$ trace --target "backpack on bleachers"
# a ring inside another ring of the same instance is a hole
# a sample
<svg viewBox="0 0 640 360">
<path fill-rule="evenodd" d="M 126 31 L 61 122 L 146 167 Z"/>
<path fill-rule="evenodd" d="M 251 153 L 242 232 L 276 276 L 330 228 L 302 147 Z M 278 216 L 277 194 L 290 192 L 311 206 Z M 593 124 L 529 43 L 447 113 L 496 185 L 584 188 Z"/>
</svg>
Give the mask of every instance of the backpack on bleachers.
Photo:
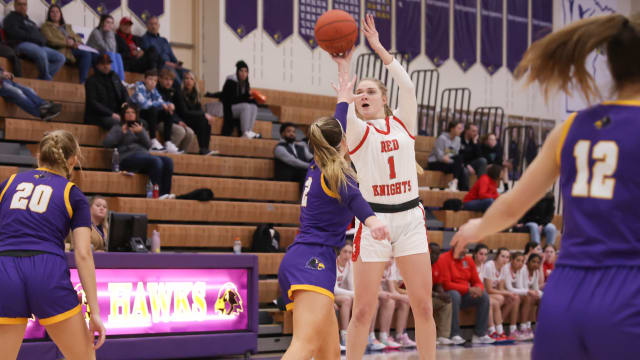
<svg viewBox="0 0 640 360">
<path fill-rule="evenodd" d="M 280 235 L 278 231 L 273 228 L 273 224 L 259 224 L 256 229 L 253 236 L 253 241 L 251 249 L 252 252 L 276 252 L 280 251 Z"/>
<path fill-rule="evenodd" d="M 463 202 L 459 199 L 447 199 L 443 204 L 442 210 L 449 210 L 458 211 L 462 209 Z"/>
</svg>

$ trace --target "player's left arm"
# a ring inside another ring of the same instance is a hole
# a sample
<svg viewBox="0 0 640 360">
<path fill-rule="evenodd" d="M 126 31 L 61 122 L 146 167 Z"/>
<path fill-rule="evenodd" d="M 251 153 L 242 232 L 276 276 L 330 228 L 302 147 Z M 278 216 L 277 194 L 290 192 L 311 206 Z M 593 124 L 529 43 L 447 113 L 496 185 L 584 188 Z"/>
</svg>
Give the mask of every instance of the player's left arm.
<svg viewBox="0 0 640 360">
<path fill-rule="evenodd" d="M 417 101 L 415 91 L 415 87 L 409 75 L 398 61 L 395 58 L 387 67 L 393 78 L 398 84 L 399 90 L 397 116 L 405 125 L 408 131 L 414 136 L 417 132 Z M 387 101 L 391 101 L 390 96 Z"/>
</svg>

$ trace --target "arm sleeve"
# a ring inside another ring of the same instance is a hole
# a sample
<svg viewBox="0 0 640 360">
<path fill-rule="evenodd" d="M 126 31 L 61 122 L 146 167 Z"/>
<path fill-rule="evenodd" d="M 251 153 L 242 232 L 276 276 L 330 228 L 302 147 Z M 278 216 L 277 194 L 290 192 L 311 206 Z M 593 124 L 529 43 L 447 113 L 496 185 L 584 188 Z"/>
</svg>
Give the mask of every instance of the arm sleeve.
<svg viewBox="0 0 640 360">
<path fill-rule="evenodd" d="M 50 23 L 46 22 L 41 26 L 41 31 L 43 35 L 47 41 L 47 46 L 56 49 L 62 48 L 66 47 L 66 43 L 65 38 L 60 31 L 55 29 Z"/>
<path fill-rule="evenodd" d="M 355 216 L 364 224 L 365 220 L 369 217 L 375 215 L 369 204 L 362 196 L 355 181 L 348 180 L 346 188 L 340 189 L 340 193 L 342 201 L 345 205 L 351 212 Z"/>
<path fill-rule="evenodd" d="M 85 88 L 86 90 L 86 100 L 88 107 L 98 114 L 96 115 L 105 117 L 112 116 L 114 112 L 103 104 L 99 98 L 97 92 L 97 87 L 100 85 L 96 84 L 91 78 L 87 80 Z"/>
<path fill-rule="evenodd" d="M 100 52 L 104 52 L 108 51 L 107 46 L 102 36 L 102 35 L 98 29 L 94 29 L 91 33 L 87 42 L 87 45 L 92 47 L 96 49 Z"/>
<path fill-rule="evenodd" d="M 144 130 L 136 134 L 137 137 L 140 144 L 146 147 L 147 149 L 151 147 L 151 141 L 149 136 L 146 130 Z"/>
<path fill-rule="evenodd" d="M 105 137 L 103 141 L 103 145 L 108 148 L 113 148 L 118 146 L 121 140 L 123 135 L 121 126 L 117 125 L 119 126 L 113 126 L 109 131 Z"/>
<path fill-rule="evenodd" d="M 348 107 L 347 118 L 347 128 L 345 129 L 347 144 L 350 149 L 354 149 L 358 146 L 362 139 L 366 131 L 367 126 L 366 123 L 358 118 L 355 111 L 355 104 L 351 103 Z"/>
<path fill-rule="evenodd" d="M 166 41 L 166 46 L 168 50 L 167 52 L 169 57 L 169 60 L 172 62 L 177 63 L 178 61 L 174 53 L 170 44 L 167 39 L 164 39 L 165 43 Z M 197 84 L 196 85 L 197 87 Z"/>
<path fill-rule="evenodd" d="M 484 279 L 488 279 L 492 280 L 495 275 L 494 276 L 495 270 L 495 263 L 492 261 L 488 261 L 482 269 L 482 276 Z"/>
<path fill-rule="evenodd" d="M 399 89 L 399 95 L 398 99 L 399 103 L 399 107 L 397 110 L 397 114 L 401 121 L 403 121 L 408 131 L 410 131 L 412 135 L 415 135 L 417 131 L 417 101 L 415 91 L 415 87 L 409 75 L 395 58 L 387 67 L 393 78 L 398 83 Z"/>
<path fill-rule="evenodd" d="M 164 101 L 162 97 L 157 90 L 157 89 L 154 88 L 150 93 L 150 99 L 152 108 L 153 107 L 159 107 L 169 103 L 165 101 Z"/>
<path fill-rule="evenodd" d="M 345 102 L 341 102 L 336 105 L 334 116 L 340 123 L 344 132 L 348 131 L 347 130 L 347 114 L 349 106 L 349 104 Z"/>
<path fill-rule="evenodd" d="M 462 295 L 466 294 L 469 289 L 469 284 L 464 283 L 459 283 L 452 281 L 452 278 L 449 266 L 450 265 L 448 261 L 444 261 L 439 264 L 440 274 L 440 279 L 443 287 L 445 291 L 454 290 L 458 291 Z"/>
<path fill-rule="evenodd" d="M 491 181 L 487 176 L 481 176 L 478 180 L 478 199 L 483 199 L 494 198 L 494 195 L 495 191 L 492 186 Z"/>
<path fill-rule="evenodd" d="M 69 198 L 70 203 L 73 210 L 73 215 L 71 219 L 71 229 L 73 230 L 80 227 L 86 227 L 91 228 L 91 221 L 90 208 L 87 200 L 85 196 L 82 192 L 77 186 L 73 186 L 70 191 Z"/>
<path fill-rule="evenodd" d="M 6 16 L 3 22 L 3 27 L 9 38 L 13 40 L 28 41 L 32 40 L 30 34 L 24 29 L 20 26 L 18 16 L 11 14 Z"/>
<path fill-rule="evenodd" d="M 305 169 L 310 165 L 308 163 L 296 158 L 296 157 L 285 150 L 284 146 L 276 146 L 274 153 L 275 158 L 293 167 L 301 169 Z"/>
</svg>

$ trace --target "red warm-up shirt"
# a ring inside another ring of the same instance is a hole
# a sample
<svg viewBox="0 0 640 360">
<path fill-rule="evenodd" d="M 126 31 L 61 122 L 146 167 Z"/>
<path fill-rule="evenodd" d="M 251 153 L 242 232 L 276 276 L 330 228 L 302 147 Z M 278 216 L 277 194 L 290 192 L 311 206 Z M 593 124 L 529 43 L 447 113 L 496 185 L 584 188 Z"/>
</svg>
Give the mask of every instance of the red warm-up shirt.
<svg viewBox="0 0 640 360">
<path fill-rule="evenodd" d="M 452 250 L 441 255 L 437 261 L 440 277 L 439 279 L 442 284 L 445 291 L 454 290 L 458 291 L 461 295 L 465 295 L 469 290 L 470 287 L 477 287 L 484 289 L 482 282 L 479 277 L 475 264 L 471 256 L 467 255 L 460 259 L 453 259 L 453 248 Z"/>
<path fill-rule="evenodd" d="M 548 278 L 555 266 L 554 266 L 555 264 L 554 263 L 550 263 L 544 262 L 543 265 L 544 280 L 547 281 Z"/>
<path fill-rule="evenodd" d="M 440 270 L 438 265 L 438 261 L 437 261 L 431 265 L 432 273 L 432 285 L 435 286 L 436 284 L 440 284 L 442 283 L 441 281 Z"/>
<path fill-rule="evenodd" d="M 463 202 L 466 202 L 474 200 L 486 199 L 489 198 L 496 199 L 499 195 L 497 191 L 498 184 L 492 179 L 488 175 L 484 174 L 485 175 L 480 176 L 468 193 L 464 196 Z"/>
</svg>

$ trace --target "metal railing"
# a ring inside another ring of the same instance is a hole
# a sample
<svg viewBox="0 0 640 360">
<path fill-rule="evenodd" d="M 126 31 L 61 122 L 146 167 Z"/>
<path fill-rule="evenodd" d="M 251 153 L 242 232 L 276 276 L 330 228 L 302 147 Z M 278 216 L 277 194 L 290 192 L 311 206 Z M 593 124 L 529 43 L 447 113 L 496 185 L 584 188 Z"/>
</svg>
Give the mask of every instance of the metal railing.
<svg viewBox="0 0 640 360">
<path fill-rule="evenodd" d="M 448 125 L 452 121 L 461 121 L 465 123 L 470 120 L 470 104 L 471 92 L 469 88 L 447 88 L 442 91 L 442 94 L 440 100 L 440 105 L 437 124 L 436 125 L 436 134 L 439 134 L 447 130 Z"/>
<path fill-rule="evenodd" d="M 439 72 L 435 69 L 424 69 L 411 71 L 411 79 L 415 86 L 418 109 L 417 118 L 419 135 L 431 136 L 435 136 L 436 111 L 439 86 Z"/>
<path fill-rule="evenodd" d="M 479 134 L 481 136 L 492 133 L 498 136 L 501 134 L 504 124 L 504 111 L 503 107 L 491 106 L 479 107 L 474 110 L 472 123 L 478 126 Z"/>
</svg>

